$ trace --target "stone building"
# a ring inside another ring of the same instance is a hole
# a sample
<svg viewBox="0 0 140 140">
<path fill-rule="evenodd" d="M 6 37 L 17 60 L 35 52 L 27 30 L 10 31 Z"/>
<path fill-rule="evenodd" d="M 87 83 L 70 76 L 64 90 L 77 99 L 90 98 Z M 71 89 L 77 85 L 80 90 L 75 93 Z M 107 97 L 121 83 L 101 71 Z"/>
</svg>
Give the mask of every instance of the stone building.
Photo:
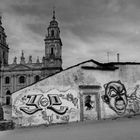
<svg viewBox="0 0 140 140">
<path fill-rule="evenodd" d="M 53 11 L 53 16 L 47 31 L 47 34 L 44 40 L 45 42 L 45 56 L 42 57 L 42 61 L 41 63 L 38 57 L 36 63 L 32 63 L 32 56 L 29 56 L 29 59 L 27 63 L 25 60 L 24 54 L 23 50 L 20 59 L 20 63 L 17 63 L 17 57 L 15 57 L 12 64 L 9 64 L 8 61 L 9 51 L 10 47 L 7 44 L 6 36 L 5 31 L 2 25 L 2 21 L 0 16 L 0 64 L 1 68 L 0 75 L 0 96 L 3 105 L 10 105 L 11 103 L 11 94 L 16 91 L 20 89 L 38 81 L 43 78 L 62 70 L 62 57 L 61 59 L 62 53 L 62 44 L 60 36 L 60 30 L 58 24 L 58 23 L 55 18 L 55 11 Z"/>
</svg>

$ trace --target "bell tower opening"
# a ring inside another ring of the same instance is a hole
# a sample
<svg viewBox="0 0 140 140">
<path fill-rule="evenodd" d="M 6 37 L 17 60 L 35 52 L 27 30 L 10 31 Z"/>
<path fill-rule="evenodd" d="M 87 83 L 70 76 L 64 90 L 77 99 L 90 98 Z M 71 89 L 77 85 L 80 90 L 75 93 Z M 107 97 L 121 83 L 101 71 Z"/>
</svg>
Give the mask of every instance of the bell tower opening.
<svg viewBox="0 0 140 140">
<path fill-rule="evenodd" d="M 54 30 L 51 31 L 51 36 L 54 37 Z"/>
</svg>

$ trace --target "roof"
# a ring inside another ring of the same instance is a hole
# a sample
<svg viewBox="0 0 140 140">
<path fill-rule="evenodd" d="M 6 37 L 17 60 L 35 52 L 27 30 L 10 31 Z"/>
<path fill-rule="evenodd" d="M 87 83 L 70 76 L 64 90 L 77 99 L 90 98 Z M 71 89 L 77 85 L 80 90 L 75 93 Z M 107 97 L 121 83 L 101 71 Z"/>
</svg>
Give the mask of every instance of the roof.
<svg viewBox="0 0 140 140">
<path fill-rule="evenodd" d="M 108 66 L 121 65 L 140 65 L 140 62 L 111 62 L 109 63 L 104 63 L 104 65 Z"/>
<path fill-rule="evenodd" d="M 26 63 L 27 64 L 10 64 L 3 67 L 2 71 L 6 72 L 7 70 L 7 72 L 12 71 L 27 71 L 30 70 L 28 71 L 33 70 L 40 70 L 42 67 L 42 63 L 34 63 L 30 64 Z"/>
</svg>

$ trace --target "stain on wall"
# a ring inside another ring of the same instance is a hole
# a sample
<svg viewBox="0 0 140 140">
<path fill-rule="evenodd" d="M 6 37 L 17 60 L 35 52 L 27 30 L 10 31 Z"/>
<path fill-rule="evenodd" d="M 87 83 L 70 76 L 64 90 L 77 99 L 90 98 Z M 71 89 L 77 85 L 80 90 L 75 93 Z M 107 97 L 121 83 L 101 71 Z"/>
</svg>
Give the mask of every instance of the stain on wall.
<svg viewBox="0 0 140 140">
<path fill-rule="evenodd" d="M 22 93 L 15 98 L 13 102 L 12 113 L 12 115 L 14 119 L 19 125 L 24 126 L 28 126 L 42 124 L 46 124 L 48 125 L 54 123 L 62 123 L 75 121 L 79 121 L 80 117 L 80 109 L 79 100 L 77 94 L 77 93 L 75 90 L 69 89 L 65 91 L 60 91 L 57 89 L 51 89 L 41 94 L 41 92 L 35 94 L 34 92 L 30 93 Z"/>
</svg>

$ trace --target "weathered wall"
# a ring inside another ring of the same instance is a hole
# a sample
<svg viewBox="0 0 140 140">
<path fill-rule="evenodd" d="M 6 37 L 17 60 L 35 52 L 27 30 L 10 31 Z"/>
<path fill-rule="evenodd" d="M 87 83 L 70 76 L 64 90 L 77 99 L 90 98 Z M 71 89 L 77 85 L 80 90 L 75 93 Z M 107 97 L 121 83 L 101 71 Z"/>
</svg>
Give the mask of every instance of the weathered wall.
<svg viewBox="0 0 140 140">
<path fill-rule="evenodd" d="M 67 71 L 68 72 L 63 72 L 42 81 L 32 86 L 25 89 L 19 91 L 12 95 L 13 102 L 12 103 L 12 116 L 14 120 L 18 125 L 25 126 L 36 125 L 41 124 L 62 123 L 66 122 L 79 121 L 80 119 L 80 107 L 79 96 L 78 92 L 77 85 L 72 76 L 73 72 Z M 73 70 L 76 75 L 81 74 L 76 70 L 78 69 Z M 80 80 L 82 79 L 78 79 L 78 81 Z"/>
<path fill-rule="evenodd" d="M 126 115 L 132 115 L 140 112 L 140 107 L 139 103 L 140 99 L 140 77 L 137 75 L 140 75 L 139 70 L 140 66 L 130 66 L 120 65 L 118 70 L 112 71 L 94 70 L 90 70 L 82 69 L 81 66 L 92 66 L 96 67 L 96 64 L 89 62 L 84 64 L 83 64 L 64 71 L 41 81 L 31 86 L 17 92 L 12 95 L 13 102 L 12 103 L 12 116 L 15 121 L 18 125 L 25 126 L 43 124 L 60 123 L 77 121 L 84 120 L 93 120 L 107 118 L 118 117 L 122 117 Z M 87 89 L 79 89 L 80 85 L 84 85 Z M 101 88 L 96 89 L 97 86 Z"/>
<path fill-rule="evenodd" d="M 5 106 L 7 105 L 3 106 L 1 107 L 3 107 L 4 119 L 5 120 L 11 120 L 12 112 L 12 107 L 10 106 Z"/>
<path fill-rule="evenodd" d="M 80 103 L 81 98 L 81 94 L 79 90 L 79 86 L 82 85 L 97 85 L 101 86 L 102 85 L 101 81 L 107 81 L 107 79 L 111 79 L 112 75 L 113 75 L 113 71 L 109 72 L 104 72 L 96 70 L 94 71 L 89 71 L 81 69 L 81 65 L 76 67 L 75 67 L 62 72 L 43 80 L 39 82 L 32 86 L 26 88 L 17 92 L 12 95 L 13 102 L 12 103 L 12 116 L 16 123 L 25 126 L 41 124 L 60 123 L 65 122 L 80 121 L 80 114 L 81 108 L 83 108 Z M 59 111 L 67 109 L 66 113 L 62 114 L 60 114 L 53 109 L 49 109 L 51 105 Z M 55 98 L 58 98 L 59 102 L 55 104 Z M 91 108 L 92 110 L 88 110 L 88 114 L 91 114 L 91 112 L 94 108 Z M 94 65 L 92 62 L 87 64 L 85 65 Z M 33 113 L 32 111 L 33 109 L 37 110 L 37 111 Z M 44 104 L 46 101 L 46 105 L 42 105 L 42 101 Z M 28 113 L 27 110 L 30 112 L 32 113 Z M 51 120 L 52 121 L 48 121 L 47 119 Z M 52 97 L 55 95 L 57 97 Z M 43 119 L 45 118 L 46 120 Z"/>
</svg>

